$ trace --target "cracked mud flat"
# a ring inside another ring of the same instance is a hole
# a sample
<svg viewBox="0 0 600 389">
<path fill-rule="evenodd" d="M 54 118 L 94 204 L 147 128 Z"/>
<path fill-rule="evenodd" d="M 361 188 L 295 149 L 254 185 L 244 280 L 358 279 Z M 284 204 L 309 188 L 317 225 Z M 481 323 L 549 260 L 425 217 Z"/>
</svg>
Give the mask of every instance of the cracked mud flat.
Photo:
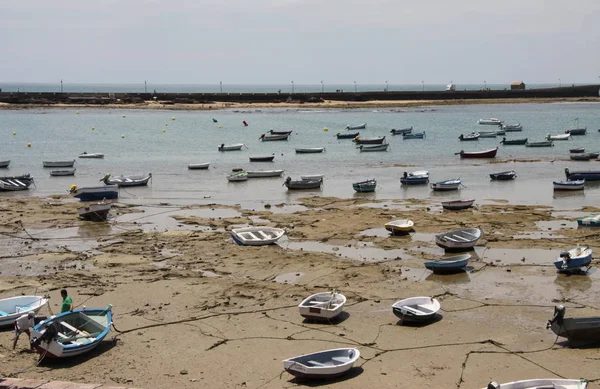
<svg viewBox="0 0 600 389">
<path fill-rule="evenodd" d="M 73 361 L 44 361 L 36 367 L 37 355 L 27 353 L 25 336 L 20 339 L 16 356 L 10 353 L 11 329 L 0 331 L 0 377 L 28 368 L 17 377 L 100 383 L 145 388 L 287 388 L 306 384 L 281 371 L 283 358 L 336 347 L 358 347 L 362 355 L 352 372 L 335 381 L 321 383 L 321 387 L 368 388 L 483 388 L 492 380 L 503 382 L 531 378 L 558 377 L 598 379 L 598 348 L 571 349 L 544 326 L 559 302 L 567 306 L 567 316 L 600 315 L 598 275 L 594 268 L 588 275 L 557 275 L 551 263 L 560 251 L 581 243 L 600 251 L 599 230 L 574 228 L 575 214 L 553 212 L 552 208 L 488 204 L 463 212 L 442 212 L 437 205 L 409 200 L 375 207 L 372 200 L 313 197 L 301 200 L 302 209 L 293 213 L 248 210 L 222 205 L 176 208 L 118 206 L 108 224 L 97 224 L 76 220 L 77 203 L 45 198 L 5 199 L 0 210 L 0 298 L 47 289 L 51 296 L 51 311 L 58 312 L 60 300 L 59 289 L 67 287 L 77 306 L 102 307 L 112 303 L 116 328 L 96 350 Z M 479 226 L 486 232 L 470 263 L 471 272 L 448 276 L 432 275 L 421 263 L 444 254 L 431 240 L 435 233 L 466 226 Z M 297 304 L 309 294 L 337 288 L 348 297 L 344 318 L 333 325 L 307 322 L 298 314 Z M 398 299 L 421 295 L 437 296 L 443 308 L 439 320 L 423 327 L 400 326 L 390 307 Z M 284 228 L 289 232 L 279 246 L 245 247 L 234 245 L 227 230 L 256 221 Z M 416 234 L 404 237 L 388 237 L 379 230 L 386 221 L 407 218 L 415 221 Z M 588 387 L 599 388 L 597 381 Z M 598 212 L 587 207 L 586 213 Z"/>
</svg>

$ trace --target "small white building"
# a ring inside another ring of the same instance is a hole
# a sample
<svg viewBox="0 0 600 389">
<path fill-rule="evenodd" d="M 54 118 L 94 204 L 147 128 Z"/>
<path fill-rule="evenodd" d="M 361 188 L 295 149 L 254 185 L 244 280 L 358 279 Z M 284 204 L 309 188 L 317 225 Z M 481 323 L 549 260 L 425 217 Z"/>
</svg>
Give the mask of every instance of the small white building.
<svg viewBox="0 0 600 389">
<path fill-rule="evenodd" d="M 452 83 L 451 83 L 447 85 L 446 90 L 447 91 L 456 91 L 456 85 Z"/>
</svg>

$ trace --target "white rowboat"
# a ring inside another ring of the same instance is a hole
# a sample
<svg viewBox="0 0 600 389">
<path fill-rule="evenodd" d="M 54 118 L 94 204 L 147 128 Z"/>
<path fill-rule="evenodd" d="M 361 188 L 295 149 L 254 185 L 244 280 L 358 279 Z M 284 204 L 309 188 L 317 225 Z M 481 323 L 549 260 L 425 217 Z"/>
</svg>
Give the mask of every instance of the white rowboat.
<svg viewBox="0 0 600 389">
<path fill-rule="evenodd" d="M 285 234 L 285 230 L 280 228 L 257 226 L 259 227 L 249 227 L 230 230 L 233 240 L 240 245 L 249 245 L 256 246 L 273 244 Z"/>
<path fill-rule="evenodd" d="M 496 382 L 490 382 L 485 389 L 587 389 L 587 381 L 582 379 L 564 379 L 552 378 L 550 379 L 536 379 L 516 381 L 507 383 L 499 384 Z"/>
<path fill-rule="evenodd" d="M 298 306 L 300 315 L 303 317 L 313 319 L 322 319 L 329 320 L 334 318 L 341 314 L 347 298 L 342 294 L 334 292 L 321 292 L 310 296 L 301 302 Z"/>
<path fill-rule="evenodd" d="M 192 164 L 188 164 L 188 169 L 192 170 L 199 169 L 208 169 L 210 165 L 210 161 L 206 163 Z"/>
<path fill-rule="evenodd" d="M 289 373 L 299 378 L 328 379 L 343 375 L 351 369 L 360 356 L 359 350 L 355 348 L 341 348 L 322 351 L 290 358 L 283 361 L 284 369 Z"/>
<path fill-rule="evenodd" d="M 0 300 L 0 327 L 12 325 L 21 316 L 31 311 L 36 313 L 48 302 L 47 298 L 40 296 L 19 296 L 17 297 L 13 297 Z"/>
</svg>

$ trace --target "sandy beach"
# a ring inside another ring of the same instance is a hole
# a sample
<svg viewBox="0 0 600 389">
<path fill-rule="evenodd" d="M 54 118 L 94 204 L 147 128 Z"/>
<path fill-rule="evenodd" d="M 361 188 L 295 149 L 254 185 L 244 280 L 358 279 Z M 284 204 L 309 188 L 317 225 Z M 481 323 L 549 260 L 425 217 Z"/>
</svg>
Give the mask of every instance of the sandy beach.
<svg viewBox="0 0 600 389">
<path fill-rule="evenodd" d="M 150 223 L 146 213 L 132 205 L 115 204 L 109 224 L 79 221 L 76 216 L 78 204 L 58 195 L 51 198 L 5 198 L 0 201 L 0 226 L 3 267 L 0 276 L 0 298 L 47 290 L 51 297 L 49 314 L 59 311 L 60 289 L 67 288 L 77 307 L 113 307 L 115 329 L 98 349 L 75 360 L 37 362 L 38 355 L 28 352 L 26 336 L 22 336 L 14 356 L 10 349 L 13 330 L 0 331 L 0 376 L 102 383 L 144 388 L 285 388 L 303 384 L 282 370 L 282 359 L 311 352 L 340 347 L 357 347 L 362 355 L 352 372 L 336 381 L 323 383 L 322 387 L 390 387 L 483 388 L 492 380 L 502 382 L 533 378 L 556 377 L 598 379 L 597 348 L 573 349 L 544 326 L 558 303 L 567 306 L 567 316 L 599 315 L 597 272 L 593 268 L 588 275 L 558 275 L 551 263 L 560 251 L 582 243 L 600 251 L 597 231 L 576 228 L 576 217 L 600 211 L 594 208 L 558 212 L 547 206 L 514 206 L 498 200 L 463 212 L 446 212 L 433 200 L 380 201 L 318 197 L 303 197 L 298 205 L 278 204 L 255 210 L 216 204 L 179 208 L 155 204 L 153 213 L 180 211 L 175 223 Z M 441 256 L 444 252 L 434 244 L 433 234 L 466 226 L 478 226 L 486 232 L 470 263 L 471 272 L 447 276 L 434 275 L 423 268 L 423 261 Z M 343 319 L 331 324 L 318 324 L 302 319 L 296 305 L 310 294 L 336 288 L 348 298 Z M 438 321 L 422 327 L 400 325 L 390 306 L 399 299 L 421 295 L 438 297 L 443 311 Z M 245 247 L 234 244 L 228 232 L 234 225 L 263 224 L 285 228 L 288 234 L 277 246 Z M 382 227 L 386 221 L 405 218 L 414 219 L 416 233 L 411 237 L 390 237 Z M 589 387 L 600 388 L 595 381 Z"/>
</svg>

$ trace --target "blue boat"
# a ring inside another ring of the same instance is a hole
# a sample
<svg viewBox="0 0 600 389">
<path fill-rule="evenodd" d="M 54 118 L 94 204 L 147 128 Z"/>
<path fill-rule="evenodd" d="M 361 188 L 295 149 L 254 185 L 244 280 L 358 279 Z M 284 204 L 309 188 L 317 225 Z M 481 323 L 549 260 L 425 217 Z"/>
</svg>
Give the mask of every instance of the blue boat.
<svg viewBox="0 0 600 389">
<path fill-rule="evenodd" d="M 71 185 L 70 192 L 72 196 L 78 198 L 82 201 L 98 201 L 106 199 L 114 199 L 118 198 L 118 185 L 110 185 L 95 187 L 87 187 L 79 188 L 75 185 Z"/>
<path fill-rule="evenodd" d="M 429 183 L 429 175 L 428 171 L 415 171 L 410 173 L 404 172 L 403 176 L 400 179 L 402 185 L 423 185 Z"/>
<path fill-rule="evenodd" d="M 423 139 L 425 136 L 425 131 L 424 131 L 420 133 L 411 133 L 403 134 L 403 139 Z"/>
<path fill-rule="evenodd" d="M 371 179 L 365 181 L 353 183 L 353 189 L 357 192 L 374 192 L 376 188 L 377 184 L 376 180 L 375 179 Z"/>
<path fill-rule="evenodd" d="M 412 133 L 413 127 L 411 126 L 412 127 L 401 129 L 392 129 L 390 132 L 394 135 L 404 135 Z"/>
<path fill-rule="evenodd" d="M 448 274 L 460 272 L 466 267 L 471 256 L 470 254 L 462 254 L 460 255 L 453 256 L 451 257 L 441 258 L 437 260 L 424 263 L 425 267 L 431 271 L 436 274 Z"/>
<path fill-rule="evenodd" d="M 600 227 L 600 215 L 592 215 L 577 220 L 578 226 L 587 226 Z"/>
<path fill-rule="evenodd" d="M 589 266 L 592 260 L 593 250 L 587 246 L 579 246 L 567 251 L 561 252 L 559 257 L 554 263 L 555 267 L 560 271 L 567 272 L 575 270 L 580 270 Z"/>
<path fill-rule="evenodd" d="M 568 181 L 575 181 L 584 179 L 587 181 L 600 181 L 600 170 L 595 170 L 575 171 L 571 172 L 568 168 L 565 168 L 566 177 Z"/>
</svg>

